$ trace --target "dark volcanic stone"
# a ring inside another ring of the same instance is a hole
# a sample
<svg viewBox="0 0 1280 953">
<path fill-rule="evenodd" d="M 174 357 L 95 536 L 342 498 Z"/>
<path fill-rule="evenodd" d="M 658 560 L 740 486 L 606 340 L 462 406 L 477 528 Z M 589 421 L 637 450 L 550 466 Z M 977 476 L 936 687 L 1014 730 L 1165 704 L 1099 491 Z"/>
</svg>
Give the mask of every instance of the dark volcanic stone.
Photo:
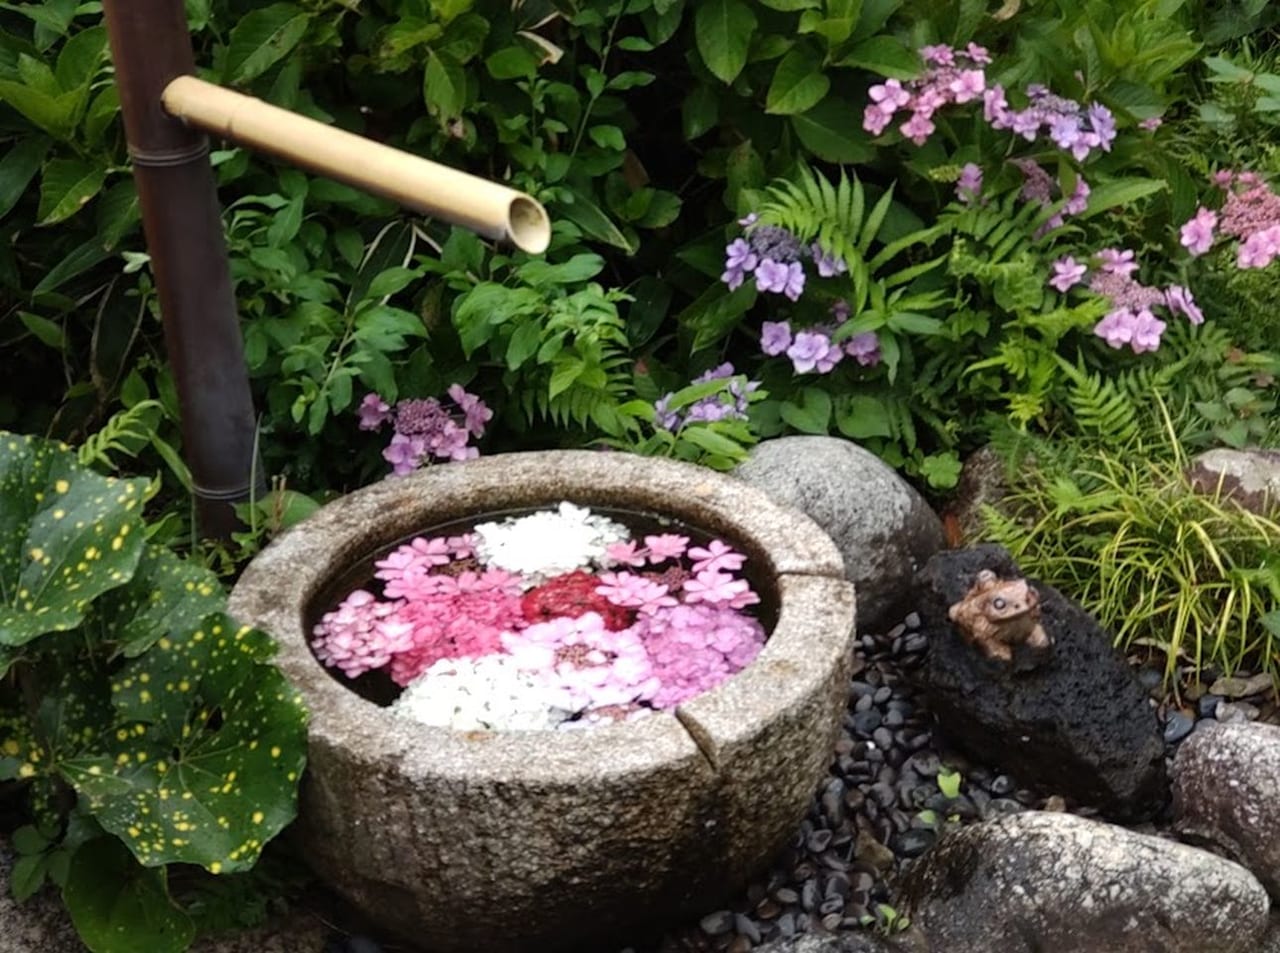
<svg viewBox="0 0 1280 953">
<path fill-rule="evenodd" d="M 991 569 L 1002 579 L 1022 576 L 1006 549 L 987 545 L 935 555 L 917 577 L 917 599 L 930 646 L 918 675 L 942 730 L 984 764 L 998 765 L 1023 782 L 1049 789 L 1122 818 L 1149 817 L 1167 797 L 1162 734 L 1148 700 L 1148 694 L 1121 657 L 1112 649 L 1110 637 L 1082 608 L 1050 586 L 1030 580 L 1040 593 L 1041 624 L 1055 642 L 1051 654 L 1028 670 L 1015 671 L 1013 666 L 988 658 L 964 641 L 947 616 L 949 607 L 963 598 L 982 569 Z"/>
</svg>

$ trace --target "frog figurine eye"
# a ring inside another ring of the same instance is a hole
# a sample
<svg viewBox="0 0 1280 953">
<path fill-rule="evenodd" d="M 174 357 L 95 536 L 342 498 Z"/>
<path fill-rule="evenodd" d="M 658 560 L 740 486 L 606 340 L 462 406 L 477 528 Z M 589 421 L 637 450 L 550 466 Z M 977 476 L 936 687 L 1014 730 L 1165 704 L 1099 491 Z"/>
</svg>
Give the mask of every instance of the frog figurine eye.
<svg viewBox="0 0 1280 953">
<path fill-rule="evenodd" d="M 998 597 L 993 600 L 992 605 L 997 610 L 1002 610 L 1006 607 L 1006 603 L 1005 599 L 1001 597 Z"/>
</svg>

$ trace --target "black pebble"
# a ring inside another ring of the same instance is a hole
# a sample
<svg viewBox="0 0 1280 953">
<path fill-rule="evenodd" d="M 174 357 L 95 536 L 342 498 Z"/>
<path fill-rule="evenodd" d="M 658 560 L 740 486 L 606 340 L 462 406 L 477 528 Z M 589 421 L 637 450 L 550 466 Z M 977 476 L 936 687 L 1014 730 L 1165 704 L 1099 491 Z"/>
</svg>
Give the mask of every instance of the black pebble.
<svg viewBox="0 0 1280 953">
<path fill-rule="evenodd" d="M 1173 711 L 1168 716 L 1164 730 L 1164 739 L 1166 743 L 1172 744 L 1180 741 L 1188 735 L 1194 727 L 1194 721 L 1180 711 Z"/>
</svg>

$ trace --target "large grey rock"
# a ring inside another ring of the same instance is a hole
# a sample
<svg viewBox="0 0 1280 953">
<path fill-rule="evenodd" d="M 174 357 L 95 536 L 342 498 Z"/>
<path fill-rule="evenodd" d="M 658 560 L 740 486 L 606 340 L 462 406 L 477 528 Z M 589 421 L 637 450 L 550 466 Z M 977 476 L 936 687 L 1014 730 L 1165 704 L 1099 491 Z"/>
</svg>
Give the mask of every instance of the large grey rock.
<svg viewBox="0 0 1280 953">
<path fill-rule="evenodd" d="M 1221 496 L 1235 501 L 1243 507 L 1257 513 L 1271 513 L 1280 507 L 1280 450 L 1255 448 L 1242 449 L 1218 448 L 1200 454 L 1192 460 L 1186 474 L 1193 488 L 1202 493 Z"/>
<path fill-rule="evenodd" d="M 928 937 L 931 951 L 950 953 L 1257 953 L 1268 925 L 1269 902 L 1266 892 L 1245 868 L 1206 851 L 1067 814 L 1032 812 L 971 825 L 945 837 L 906 877 L 902 908 Z"/>
<path fill-rule="evenodd" d="M 1007 550 L 991 544 L 941 553 L 931 559 L 917 579 L 917 602 L 928 641 L 927 657 L 917 674 L 943 731 L 986 764 L 997 765 L 1022 782 L 1099 807 L 1118 817 L 1138 817 L 1152 814 L 1166 799 L 1163 737 L 1146 692 L 1126 662 L 1113 650 L 1110 637 L 1083 609 L 1050 586 L 1031 580 L 1040 597 L 1041 624 L 1054 643 L 1048 658 L 1026 671 L 1016 664 L 990 659 L 962 638 L 948 616 L 949 607 L 964 598 L 982 569 L 990 569 L 1003 580 L 1022 576 Z"/>
<path fill-rule="evenodd" d="M 815 523 L 740 481 L 691 465 L 621 454 L 570 451 L 497 456 L 443 466 L 377 484 L 328 505 L 275 541 L 250 564 L 230 598 L 230 613 L 272 633 L 280 643 L 279 665 L 303 695 L 311 712 L 309 762 L 301 793 L 298 840 L 318 874 L 378 924 L 440 953 L 545 953 L 572 945 L 599 951 L 645 927 L 697 916 L 742 884 L 792 836 L 826 770 L 845 704 L 853 641 L 853 589 L 842 577 L 840 554 Z M 326 607 L 338 579 L 388 544 L 449 520 L 562 501 L 668 515 L 732 540 L 763 572 L 762 595 L 778 616 L 761 656 L 738 675 L 674 711 L 579 732 L 457 732 L 410 723 L 356 694 L 321 667 L 308 648 L 309 625 Z"/>
<path fill-rule="evenodd" d="M 793 436 L 766 441 L 756 446 L 733 474 L 782 503 L 800 510 L 815 520 L 833 538 L 843 557 L 846 577 L 854 584 L 858 602 L 858 623 L 861 631 L 874 631 L 891 622 L 896 611 L 903 605 L 913 573 L 945 543 L 941 521 L 920 494 L 879 458 L 851 441 L 821 436 Z"/>
<path fill-rule="evenodd" d="M 1174 764 L 1172 781 L 1176 829 L 1184 836 L 1206 842 L 1250 869 L 1275 899 L 1280 899 L 1280 727 L 1252 722 L 1230 723 L 1203 722 L 1180 747 Z"/>
<path fill-rule="evenodd" d="M 1280 912 L 1273 912 L 1269 929 L 1266 934 L 1263 941 L 1260 953 L 1280 953 Z"/>
</svg>

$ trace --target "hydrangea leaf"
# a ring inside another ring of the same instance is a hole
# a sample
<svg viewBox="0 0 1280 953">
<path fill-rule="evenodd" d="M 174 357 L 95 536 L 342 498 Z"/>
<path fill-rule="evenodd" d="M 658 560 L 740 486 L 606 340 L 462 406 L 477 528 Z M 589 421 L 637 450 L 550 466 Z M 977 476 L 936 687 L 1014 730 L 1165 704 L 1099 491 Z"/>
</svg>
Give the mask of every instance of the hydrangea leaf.
<svg viewBox="0 0 1280 953">
<path fill-rule="evenodd" d="M 62 764 L 63 773 L 90 805 L 103 827 L 121 838 L 143 865 L 152 866 L 175 862 L 198 864 L 214 874 L 249 869 L 264 845 L 295 816 L 297 782 L 304 768 L 307 716 L 300 697 L 270 660 L 276 647 L 262 631 L 237 625 L 220 612 L 161 638 L 141 657 L 127 662 L 112 679 L 111 692 L 117 722 L 107 745 L 107 758 Z"/>
<path fill-rule="evenodd" d="M 90 602 L 102 593 L 125 583 L 132 575 L 143 549 L 142 525 L 139 516 L 146 480 L 116 480 L 80 467 L 73 452 L 62 445 L 32 437 L 0 432 L 0 645 L 18 646 L 48 632 L 69 630 L 81 622 Z"/>
<path fill-rule="evenodd" d="M 85 844 L 75 853 L 63 895 L 68 912 L 83 942 L 94 953 L 135 953 L 141 949 L 151 953 L 183 953 L 195 938 L 195 927 L 189 916 L 173 903 L 168 893 L 164 871 L 139 867 L 122 844 L 113 837 L 100 837 Z"/>
<path fill-rule="evenodd" d="M 127 583 L 103 595 L 94 605 L 85 626 L 107 640 L 120 644 L 122 654 L 130 658 L 139 656 L 163 636 L 209 614 L 225 607 L 225 594 L 215 574 L 197 563 L 180 558 L 164 547 L 149 544 L 145 549 L 132 577 Z"/>
</svg>

